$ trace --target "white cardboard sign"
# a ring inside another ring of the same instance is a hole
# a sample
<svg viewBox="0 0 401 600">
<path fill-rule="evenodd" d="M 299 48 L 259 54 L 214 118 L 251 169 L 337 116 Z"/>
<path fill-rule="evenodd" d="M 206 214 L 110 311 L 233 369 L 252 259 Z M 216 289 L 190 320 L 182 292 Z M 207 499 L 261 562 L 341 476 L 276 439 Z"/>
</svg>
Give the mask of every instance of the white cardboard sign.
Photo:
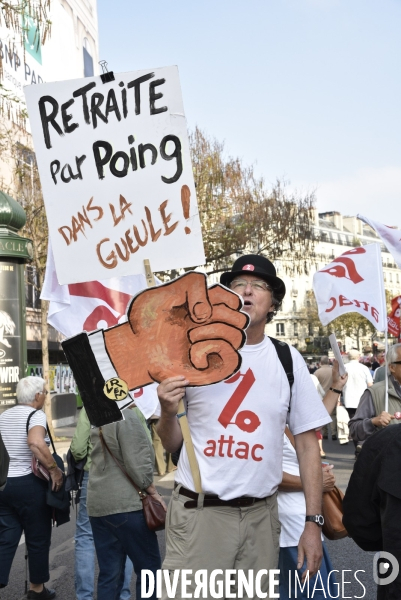
<svg viewBox="0 0 401 600">
<path fill-rule="evenodd" d="M 345 375 L 346 371 L 340 350 L 338 344 L 335 333 L 333 333 L 329 335 L 329 339 L 332 350 L 334 354 L 335 359 L 338 361 L 339 365 L 339 372 L 340 376 L 341 376 Z"/>
<path fill-rule="evenodd" d="M 204 254 L 178 70 L 172 67 L 116 74 L 114 81 L 103 84 L 100 76 L 24 87 L 43 191 L 58 279 L 60 284 L 83 282 L 144 272 L 143 259 L 148 258 L 154 271 L 195 266 L 204 263 Z"/>
</svg>

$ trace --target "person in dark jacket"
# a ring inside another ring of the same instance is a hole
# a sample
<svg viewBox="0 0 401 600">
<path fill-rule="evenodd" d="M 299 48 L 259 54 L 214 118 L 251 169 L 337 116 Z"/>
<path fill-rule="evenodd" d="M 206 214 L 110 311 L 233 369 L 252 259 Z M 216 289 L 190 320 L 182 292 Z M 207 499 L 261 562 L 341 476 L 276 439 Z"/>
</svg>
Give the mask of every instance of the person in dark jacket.
<svg viewBox="0 0 401 600">
<path fill-rule="evenodd" d="M 380 430 L 369 437 L 363 446 L 350 479 L 343 503 L 343 522 L 350 536 L 360 548 L 366 551 L 384 551 L 392 554 L 401 566 L 401 521 L 399 517 L 401 510 L 401 429 L 400 424 Z M 378 585 L 377 600 L 399 600 L 401 596 L 401 569 L 393 582 L 386 585 Z"/>
</svg>

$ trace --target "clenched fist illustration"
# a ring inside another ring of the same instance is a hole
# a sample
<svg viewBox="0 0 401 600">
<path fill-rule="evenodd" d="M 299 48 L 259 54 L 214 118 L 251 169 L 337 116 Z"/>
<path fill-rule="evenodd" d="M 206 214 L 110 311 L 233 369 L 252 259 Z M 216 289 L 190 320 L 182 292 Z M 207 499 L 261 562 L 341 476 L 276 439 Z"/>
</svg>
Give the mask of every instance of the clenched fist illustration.
<svg viewBox="0 0 401 600">
<path fill-rule="evenodd" d="M 189 386 L 198 386 L 216 383 L 225 379 L 240 368 L 241 357 L 238 351 L 246 342 L 245 329 L 250 318 L 241 311 L 242 302 L 238 295 L 217 284 L 207 289 L 206 276 L 201 273 L 191 272 L 166 284 L 143 291 L 133 299 L 128 310 L 128 321 L 104 331 L 104 336 L 107 352 L 119 377 L 127 383 L 130 390 L 155 382 L 160 382 L 170 377 L 182 375 L 189 381 Z"/>
</svg>

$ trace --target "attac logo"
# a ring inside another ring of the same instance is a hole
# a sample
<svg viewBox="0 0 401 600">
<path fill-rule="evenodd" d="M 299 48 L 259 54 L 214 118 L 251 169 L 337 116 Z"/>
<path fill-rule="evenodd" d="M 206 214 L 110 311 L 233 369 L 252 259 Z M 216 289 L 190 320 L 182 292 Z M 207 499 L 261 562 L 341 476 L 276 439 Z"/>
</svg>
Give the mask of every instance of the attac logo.
<svg viewBox="0 0 401 600">
<path fill-rule="evenodd" d="M 346 255 L 362 254 L 366 252 L 366 251 L 363 247 L 359 247 L 352 250 L 346 252 L 331 262 L 336 263 L 342 263 L 327 269 L 323 269 L 319 272 L 325 273 L 340 278 L 346 278 L 352 281 L 357 284 L 365 280 L 360 276 L 357 270 L 354 261 Z"/>
<path fill-rule="evenodd" d="M 125 313 L 127 305 L 132 298 L 129 294 L 106 287 L 97 281 L 69 285 L 69 291 L 71 295 L 99 299 L 103 300 L 110 308 L 120 314 L 117 318 L 108 307 L 101 305 L 97 306 L 87 318 L 83 324 L 82 329 L 86 331 L 92 331 L 98 328 L 99 321 L 106 321 L 108 328 L 118 324 L 119 320 Z"/>
<path fill-rule="evenodd" d="M 249 271 L 254 271 L 255 267 L 251 264 L 248 264 L 244 266 L 242 270 Z"/>
</svg>

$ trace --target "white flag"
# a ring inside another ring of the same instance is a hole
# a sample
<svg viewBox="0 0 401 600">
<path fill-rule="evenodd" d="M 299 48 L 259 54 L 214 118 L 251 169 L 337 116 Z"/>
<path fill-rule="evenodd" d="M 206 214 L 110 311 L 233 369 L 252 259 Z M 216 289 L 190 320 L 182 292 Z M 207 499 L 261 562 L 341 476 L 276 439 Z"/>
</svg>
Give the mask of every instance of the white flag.
<svg viewBox="0 0 401 600">
<path fill-rule="evenodd" d="M 391 253 L 399 269 L 401 269 L 401 230 L 373 221 L 359 214 L 358 213 L 357 218 L 358 218 L 367 224 L 373 229 L 374 229 L 379 236 L 380 237 L 390 253 Z"/>
<path fill-rule="evenodd" d="M 48 316 L 48 323 L 65 336 L 72 337 L 84 331 L 90 332 L 99 329 L 104 329 L 126 321 L 126 308 L 132 297 L 147 287 L 145 275 L 135 275 L 83 283 L 60 285 L 58 281 L 51 246 L 49 242 L 45 279 L 41 295 L 41 299 L 50 301 Z M 158 410 L 158 399 L 156 391 L 157 384 L 153 384 L 135 391 L 131 395 L 147 419 Z"/>
<path fill-rule="evenodd" d="M 323 269 L 315 273 L 313 280 L 313 287 L 318 307 L 319 318 L 324 326 L 339 316 L 351 312 L 356 312 L 367 318 L 378 331 L 385 331 L 387 324 L 387 319 L 384 288 L 380 244 L 375 243 L 349 250 L 337 258 Z"/>
</svg>

